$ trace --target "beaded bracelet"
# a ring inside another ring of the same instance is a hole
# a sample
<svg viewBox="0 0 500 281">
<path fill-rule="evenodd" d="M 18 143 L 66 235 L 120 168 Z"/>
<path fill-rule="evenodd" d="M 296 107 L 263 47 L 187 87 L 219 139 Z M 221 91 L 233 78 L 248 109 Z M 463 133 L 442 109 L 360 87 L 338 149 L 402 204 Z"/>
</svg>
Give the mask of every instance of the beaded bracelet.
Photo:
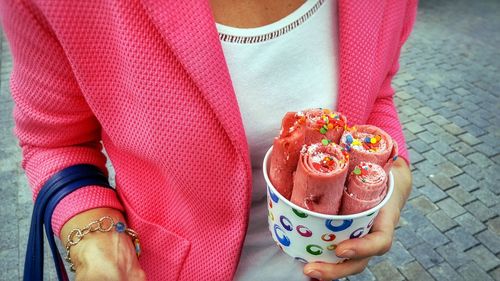
<svg viewBox="0 0 500 281">
<path fill-rule="evenodd" d="M 125 224 L 119 221 L 116 224 L 112 217 L 104 216 L 98 220 L 92 221 L 85 227 L 81 229 L 76 228 L 71 231 L 68 236 L 68 240 L 66 244 L 66 255 L 65 259 L 70 263 L 70 267 L 71 271 L 75 271 L 74 265 L 71 259 L 70 254 L 70 248 L 80 242 L 86 234 L 97 231 L 104 232 L 109 232 L 114 228 L 119 233 L 124 233 L 130 236 L 134 244 L 135 249 L 137 257 L 139 257 L 141 253 L 141 250 L 139 238 L 137 234 L 133 229 L 127 228 Z"/>
</svg>

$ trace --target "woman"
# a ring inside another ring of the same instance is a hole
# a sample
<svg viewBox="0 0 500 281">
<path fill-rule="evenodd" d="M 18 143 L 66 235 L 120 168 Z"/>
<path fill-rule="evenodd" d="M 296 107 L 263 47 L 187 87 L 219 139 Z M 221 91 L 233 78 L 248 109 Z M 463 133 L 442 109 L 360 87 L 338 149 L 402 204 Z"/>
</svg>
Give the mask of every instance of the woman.
<svg viewBox="0 0 500 281">
<path fill-rule="evenodd" d="M 142 254 L 138 260 L 129 236 L 116 232 L 91 232 L 69 250 L 79 280 L 197 280 L 260 279 L 274 277 L 285 280 L 301 280 L 305 278 L 332 279 L 362 272 L 371 256 L 383 254 L 389 250 L 400 211 L 410 192 L 411 178 L 403 135 L 392 97 L 391 80 L 397 71 L 400 49 L 409 34 L 415 18 L 416 1 L 336 1 L 266 0 L 235 3 L 223 0 L 189 1 L 68 1 L 55 4 L 51 1 L 30 1 L 18 2 L 3 0 L 0 9 L 4 29 L 10 42 L 14 61 L 11 84 L 15 107 L 16 132 L 23 150 L 23 163 L 35 196 L 46 181 L 60 170 L 81 163 L 92 164 L 105 171 L 105 158 L 101 151 L 101 140 L 116 171 L 116 192 L 99 186 L 85 186 L 72 193 L 58 204 L 52 220 L 54 230 L 65 244 L 69 233 L 105 216 L 124 222 L 141 237 Z M 340 244 L 335 254 L 351 259 L 340 265 L 312 263 L 305 266 L 278 252 L 265 228 L 264 188 L 259 170 L 263 147 L 269 147 L 279 128 L 280 117 L 287 111 L 320 106 L 334 108 L 347 115 L 352 124 L 374 124 L 385 130 L 398 142 L 401 156 L 393 168 L 396 190 L 390 201 L 381 211 L 369 235 Z"/>
</svg>

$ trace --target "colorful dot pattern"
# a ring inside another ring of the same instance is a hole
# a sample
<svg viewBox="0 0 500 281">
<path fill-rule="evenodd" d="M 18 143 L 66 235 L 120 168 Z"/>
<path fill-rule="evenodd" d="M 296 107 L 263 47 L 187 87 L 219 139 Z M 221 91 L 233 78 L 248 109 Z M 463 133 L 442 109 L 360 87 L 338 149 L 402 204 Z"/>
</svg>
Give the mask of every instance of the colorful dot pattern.
<svg viewBox="0 0 500 281">
<path fill-rule="evenodd" d="M 349 239 L 353 239 L 361 237 L 369 233 L 377 213 L 372 213 L 364 217 L 353 219 L 330 219 L 320 218 L 292 207 L 288 201 L 280 199 L 268 186 L 267 191 L 268 208 L 269 212 L 268 221 L 272 237 L 280 248 L 287 254 L 297 260 L 305 263 L 310 262 L 323 262 L 336 263 L 341 262 L 345 259 L 335 256 L 335 249 L 340 242 Z"/>
</svg>

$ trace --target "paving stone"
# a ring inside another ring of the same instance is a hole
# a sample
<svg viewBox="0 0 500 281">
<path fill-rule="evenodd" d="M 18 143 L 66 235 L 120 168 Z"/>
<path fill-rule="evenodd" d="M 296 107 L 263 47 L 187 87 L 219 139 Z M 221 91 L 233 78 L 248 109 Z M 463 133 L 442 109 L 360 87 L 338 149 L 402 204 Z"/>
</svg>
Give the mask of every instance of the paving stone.
<svg viewBox="0 0 500 281">
<path fill-rule="evenodd" d="M 423 126 L 429 133 L 433 135 L 433 136 L 438 135 L 444 132 L 444 129 L 439 125 L 433 122 L 434 123 L 431 123 L 423 125 Z"/>
<path fill-rule="evenodd" d="M 418 262 L 414 261 L 405 265 L 400 268 L 401 273 L 405 276 L 407 280 L 418 281 L 426 281 L 434 279 L 427 272 Z"/>
<path fill-rule="evenodd" d="M 479 187 L 478 182 L 478 181 L 467 174 L 461 174 L 461 175 L 454 177 L 453 180 L 459 184 L 463 189 L 469 191 L 469 192 L 478 188 Z"/>
<path fill-rule="evenodd" d="M 471 147 L 463 142 L 460 142 L 452 144 L 450 146 L 459 153 L 463 155 L 468 155 L 475 152 L 476 150 Z"/>
<path fill-rule="evenodd" d="M 463 251 L 468 249 L 480 243 L 479 242 L 479 241 L 466 231 L 463 227 L 459 226 L 459 227 L 454 228 L 446 232 L 445 231 L 446 236 L 450 238 L 454 243 L 457 248 L 458 249 Z"/>
<path fill-rule="evenodd" d="M 486 229 L 486 227 L 483 223 L 479 221 L 473 216 L 469 213 L 467 212 L 455 218 L 454 220 L 460 224 L 467 232 L 471 234 L 475 234 L 485 229 Z"/>
<path fill-rule="evenodd" d="M 435 173 L 437 169 L 436 165 L 434 165 L 431 161 L 427 160 L 425 160 L 418 163 L 417 163 L 414 165 L 422 174 L 426 176 L 426 177 Z"/>
<path fill-rule="evenodd" d="M 466 209 L 465 209 L 458 204 L 457 205 L 456 201 L 451 198 L 447 198 L 437 203 L 438 207 L 443 210 L 446 214 L 452 218 L 453 218 L 457 216 L 466 212 Z"/>
<path fill-rule="evenodd" d="M 416 230 L 424 227 L 430 224 L 429 223 L 429 222 L 425 216 L 417 210 L 410 205 L 406 205 L 401 215 L 401 219 L 400 220 L 406 221 L 408 225 L 411 229 Z"/>
<path fill-rule="evenodd" d="M 488 229 L 476 235 L 477 239 L 486 247 L 495 254 L 496 254 L 500 253 L 500 236 L 497 235 L 493 232 Z"/>
<path fill-rule="evenodd" d="M 348 277 L 348 280 L 351 281 L 375 281 L 376 279 L 375 277 L 370 270 L 371 269 L 365 268 L 365 270 L 359 274 L 353 275 Z"/>
<path fill-rule="evenodd" d="M 410 156 L 411 162 L 413 164 L 417 163 L 425 159 L 422 155 L 413 149 L 409 149 L 408 151 Z"/>
<path fill-rule="evenodd" d="M 419 112 L 413 108 L 409 105 L 405 104 L 405 105 L 399 107 L 399 109 L 404 112 L 405 112 L 406 115 L 411 116 Z"/>
<path fill-rule="evenodd" d="M 374 256 L 370 259 L 369 264 L 368 263 L 370 269 L 372 269 L 374 265 L 375 265 L 382 262 L 387 261 L 388 261 L 387 257 L 384 255 L 380 256 Z"/>
<path fill-rule="evenodd" d="M 429 117 L 432 121 L 438 125 L 443 125 L 451 123 L 452 122 L 448 119 L 440 115 L 435 115 L 430 117 Z"/>
<path fill-rule="evenodd" d="M 437 114 L 436 113 L 432 108 L 425 106 L 423 106 L 418 110 L 419 112 L 420 113 L 426 117 L 430 117 Z"/>
<path fill-rule="evenodd" d="M 406 138 L 407 143 L 408 143 L 414 140 L 418 139 L 415 134 L 412 133 L 406 130 L 404 130 L 405 140 Z"/>
<path fill-rule="evenodd" d="M 419 244 L 423 243 L 423 240 L 418 236 L 416 234 L 413 230 L 408 227 L 401 227 L 397 229 L 396 228 L 395 235 L 396 239 L 401 242 L 402 245 L 407 249 L 411 248 Z"/>
<path fill-rule="evenodd" d="M 417 134 L 416 135 L 418 138 L 422 140 L 428 144 L 431 144 L 437 141 L 439 139 L 434 135 L 427 131 L 424 131 Z"/>
<path fill-rule="evenodd" d="M 462 281 L 464 280 L 448 263 L 444 262 L 440 264 L 429 269 L 428 268 L 428 272 L 436 279 L 434 280 L 445 281 Z"/>
<path fill-rule="evenodd" d="M 497 164 L 500 164 L 500 154 L 496 156 L 491 159 Z"/>
<path fill-rule="evenodd" d="M 475 197 L 485 204 L 487 207 L 491 207 L 500 202 L 500 200 L 499 196 L 493 193 L 489 190 L 484 188 L 479 188 L 479 189 L 471 193 L 475 196 Z"/>
<path fill-rule="evenodd" d="M 437 211 L 429 214 L 428 213 L 427 218 L 442 232 L 444 232 L 456 226 L 457 226 L 457 222 L 449 217 L 444 211 L 440 210 Z"/>
<path fill-rule="evenodd" d="M 496 217 L 496 218 L 487 221 L 489 222 L 485 223 L 487 224 L 489 229 L 497 235 L 500 236 L 500 217 Z"/>
<path fill-rule="evenodd" d="M 415 122 L 411 122 L 405 125 L 405 129 L 406 129 L 415 134 L 418 134 L 420 132 L 425 131 L 425 127 L 424 129 L 422 126 Z"/>
<path fill-rule="evenodd" d="M 440 232 L 436 227 L 431 224 L 426 225 L 426 226 L 416 229 L 416 234 L 426 242 L 431 245 L 434 248 L 438 247 L 447 243 L 450 241 L 447 237 Z"/>
<path fill-rule="evenodd" d="M 457 244 L 456 246 L 453 242 L 437 248 L 436 251 L 455 269 L 456 269 L 470 262 L 471 262 L 472 259 L 461 250 L 458 249 Z"/>
<path fill-rule="evenodd" d="M 3 270 L 0 270 L 0 280 L 20 280 L 17 265 L 19 264 L 18 249 L 14 248 L 9 249 L 1 249 L 0 254 L 0 268 Z"/>
<path fill-rule="evenodd" d="M 465 205 L 466 210 L 468 211 L 475 217 L 479 220 L 483 222 L 487 221 L 488 219 L 492 218 L 496 215 L 495 212 L 490 209 L 487 208 L 483 203 L 478 200 L 477 200 Z"/>
<path fill-rule="evenodd" d="M 468 155 L 467 158 L 469 159 L 480 167 L 483 168 L 493 165 L 493 162 L 487 158 L 484 154 L 478 152 Z"/>
<path fill-rule="evenodd" d="M 385 254 L 388 260 L 389 261 L 390 261 L 393 266 L 398 267 L 403 265 L 415 259 L 412 255 L 409 254 L 409 253 L 399 241 L 395 241 L 392 246 L 389 252 Z"/>
<path fill-rule="evenodd" d="M 422 156 L 433 164 L 436 165 L 438 165 L 447 161 L 447 159 L 435 150 L 431 150 L 424 153 L 422 153 Z"/>
<path fill-rule="evenodd" d="M 448 176 L 444 174 L 440 173 L 436 174 L 430 174 L 428 178 L 440 188 L 443 190 L 447 190 L 456 185 L 456 183 Z"/>
<path fill-rule="evenodd" d="M 451 124 L 447 124 L 443 125 L 443 128 L 451 134 L 457 136 L 455 135 L 460 135 L 465 133 L 465 130 L 461 127 L 453 123 L 449 123 Z"/>
<path fill-rule="evenodd" d="M 476 138 L 484 135 L 487 134 L 487 131 L 484 129 L 474 124 L 470 124 L 464 127 L 464 129 L 469 133 L 475 137 L 477 137 Z"/>
<path fill-rule="evenodd" d="M 500 259 L 499 259 L 494 255 L 485 247 L 483 245 L 479 245 L 465 252 L 466 254 L 470 255 L 473 260 L 483 269 L 487 271 L 491 270 L 500 265 Z"/>
<path fill-rule="evenodd" d="M 432 121 L 425 116 L 419 113 L 418 113 L 411 116 L 412 117 L 412 121 L 416 123 L 421 126 L 428 124 Z M 418 110 L 420 111 L 420 107 Z M 415 133 L 417 132 L 412 132 Z"/>
<path fill-rule="evenodd" d="M 455 165 L 445 160 L 445 162 L 438 165 L 438 173 L 441 173 L 449 177 L 453 177 L 452 178 L 459 175 L 463 173 L 463 170 L 459 168 Z"/>
<path fill-rule="evenodd" d="M 418 152 L 421 153 L 425 152 L 431 149 L 431 148 L 428 144 L 423 141 L 419 139 L 417 139 L 410 142 L 408 142 L 408 146 Z"/>
<path fill-rule="evenodd" d="M 474 147 L 475 149 L 489 158 L 493 157 L 498 154 L 500 153 L 500 150 L 499 152 L 498 148 L 494 148 L 488 144 L 482 143 L 475 146 Z"/>
<path fill-rule="evenodd" d="M 447 190 L 447 194 L 451 196 L 458 204 L 463 205 L 467 203 L 471 202 L 475 200 L 474 196 L 467 191 L 463 188 L 459 186 L 458 186 L 451 189 Z"/>
<path fill-rule="evenodd" d="M 440 142 L 442 142 L 451 146 L 452 145 L 460 141 L 458 138 L 451 134 L 446 132 L 443 132 L 437 135 Z"/>
<path fill-rule="evenodd" d="M 435 211 L 439 208 L 438 207 L 428 199 L 424 196 L 420 196 L 418 197 L 413 199 L 409 201 L 409 205 L 410 204 L 422 213 L 425 214 Z"/>
<path fill-rule="evenodd" d="M 471 94 L 468 90 L 463 88 L 464 87 L 460 87 L 453 89 L 454 92 L 462 96 Z"/>
<path fill-rule="evenodd" d="M 500 267 L 499 267 L 494 270 L 490 272 L 490 276 L 494 279 L 492 280 L 498 280 L 496 281 L 500 280 Z"/>
<path fill-rule="evenodd" d="M 459 167 L 462 167 L 466 165 L 471 163 L 472 162 L 461 154 L 457 152 L 450 152 L 452 153 L 444 154 L 443 154 L 446 158 Z"/>
<path fill-rule="evenodd" d="M 371 270 L 372 272 L 378 280 L 387 280 L 396 281 L 405 280 L 405 278 L 400 274 L 398 270 L 394 268 L 392 264 L 388 261 L 384 261 L 377 264 L 372 267 Z"/>
<path fill-rule="evenodd" d="M 474 262 L 472 262 L 465 265 L 457 270 L 462 276 L 466 281 L 493 281 L 493 279 L 485 272 Z"/>
<path fill-rule="evenodd" d="M 440 263 L 444 261 L 444 260 L 438 253 L 434 251 L 432 246 L 426 243 L 424 243 L 412 248 L 409 251 L 423 267 L 427 269 Z"/>
<path fill-rule="evenodd" d="M 451 118 L 450 119 L 454 124 L 462 128 L 469 124 L 470 124 L 470 122 L 462 117 L 458 115 Z"/>
<path fill-rule="evenodd" d="M 432 202 L 436 202 L 441 200 L 447 197 L 447 194 L 439 188 L 434 184 L 430 183 L 418 189 L 420 193 L 429 198 Z"/>
<path fill-rule="evenodd" d="M 440 141 L 438 141 L 431 144 L 432 149 L 436 150 L 437 151 L 441 154 L 446 157 L 447 154 L 453 152 L 454 152 L 453 148 L 447 143 Z"/>
</svg>

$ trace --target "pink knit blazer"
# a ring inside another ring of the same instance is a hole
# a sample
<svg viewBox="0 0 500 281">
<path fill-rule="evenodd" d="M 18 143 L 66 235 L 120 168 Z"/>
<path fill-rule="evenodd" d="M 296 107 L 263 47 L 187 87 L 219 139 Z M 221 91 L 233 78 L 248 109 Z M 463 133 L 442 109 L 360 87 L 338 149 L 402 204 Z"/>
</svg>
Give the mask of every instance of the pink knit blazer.
<svg viewBox="0 0 500 281">
<path fill-rule="evenodd" d="M 106 159 L 101 150 L 101 140 L 116 171 L 116 192 L 95 186 L 84 187 L 64 199 L 57 207 L 52 223 L 56 234 L 67 220 L 82 211 L 98 207 L 110 207 L 125 211 L 129 223 L 141 236 L 143 251 L 140 262 L 150 280 L 231 280 L 237 266 L 247 225 L 251 190 L 251 176 L 248 150 L 239 110 L 208 1 L 190 0 L 85 1 L 1 0 L 0 12 L 4 29 L 10 42 L 14 61 L 11 84 L 14 102 L 15 131 L 23 151 L 23 165 L 36 198 L 41 186 L 52 174 L 68 166 L 80 163 L 93 164 L 105 170 Z M 337 109 L 347 115 L 350 122 L 375 124 L 386 130 L 399 144 L 401 156 L 407 158 L 404 138 L 393 101 L 392 78 L 398 70 L 398 57 L 403 43 L 409 34 L 416 15 L 416 0 L 361 1 L 339 0 L 340 84 Z"/>
</svg>

